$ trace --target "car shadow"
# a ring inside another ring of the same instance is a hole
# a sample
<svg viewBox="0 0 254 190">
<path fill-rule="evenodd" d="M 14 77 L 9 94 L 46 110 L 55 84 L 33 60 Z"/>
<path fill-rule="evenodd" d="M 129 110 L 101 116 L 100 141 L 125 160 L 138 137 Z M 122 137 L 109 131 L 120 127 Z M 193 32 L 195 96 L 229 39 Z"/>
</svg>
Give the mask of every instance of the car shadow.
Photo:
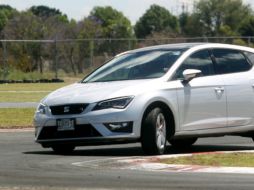
<svg viewBox="0 0 254 190">
<path fill-rule="evenodd" d="M 123 157 L 128 156 L 143 156 L 144 154 L 141 148 L 139 147 L 122 147 L 124 148 L 110 146 L 109 148 L 102 148 L 96 147 L 92 149 L 86 149 L 85 147 L 81 147 L 81 149 L 75 149 L 72 153 L 64 155 L 67 156 L 108 156 L 110 157 L 113 156 Z M 59 155 L 50 150 L 52 149 L 48 149 L 45 151 L 38 151 L 22 152 L 25 154 L 31 154 L 50 155 Z"/>
<path fill-rule="evenodd" d="M 70 154 L 66 154 L 65 156 L 97 156 L 110 157 L 115 156 L 119 157 L 146 156 L 143 151 L 141 147 L 139 145 L 135 146 L 128 147 L 110 146 L 106 147 L 104 146 L 103 148 L 99 147 L 88 147 L 86 150 L 86 147 L 80 148 L 76 150 Z M 173 147 L 169 145 L 166 150 L 165 155 L 179 154 L 200 153 L 214 152 L 221 151 L 239 151 L 250 150 L 254 150 L 254 146 L 249 146 L 217 145 L 194 145 L 190 147 L 186 148 L 179 148 Z M 48 155 L 59 155 L 48 149 L 41 151 L 35 151 L 23 152 L 23 154 L 27 154 Z"/>
</svg>

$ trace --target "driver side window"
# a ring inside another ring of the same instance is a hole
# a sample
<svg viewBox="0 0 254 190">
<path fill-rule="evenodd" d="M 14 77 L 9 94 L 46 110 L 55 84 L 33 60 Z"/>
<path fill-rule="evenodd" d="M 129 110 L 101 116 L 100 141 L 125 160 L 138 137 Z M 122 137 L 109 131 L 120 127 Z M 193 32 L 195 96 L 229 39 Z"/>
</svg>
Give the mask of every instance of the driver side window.
<svg viewBox="0 0 254 190">
<path fill-rule="evenodd" d="M 201 76 L 205 76 L 214 75 L 215 73 L 213 62 L 208 51 L 209 50 L 201 50 L 189 56 L 180 66 L 177 70 L 174 77 L 172 78 L 175 80 L 179 79 L 183 79 L 183 71 L 187 69 L 196 69 L 201 71 L 202 72 Z"/>
</svg>

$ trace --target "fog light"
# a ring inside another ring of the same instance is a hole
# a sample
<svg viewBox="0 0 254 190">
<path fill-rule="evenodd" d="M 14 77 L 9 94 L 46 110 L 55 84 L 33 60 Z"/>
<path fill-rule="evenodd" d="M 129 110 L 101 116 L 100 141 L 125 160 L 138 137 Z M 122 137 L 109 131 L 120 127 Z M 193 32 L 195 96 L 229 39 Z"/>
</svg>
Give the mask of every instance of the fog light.
<svg viewBox="0 0 254 190">
<path fill-rule="evenodd" d="M 108 129 L 112 132 L 119 132 L 132 133 L 133 127 L 133 122 L 119 122 L 115 123 L 108 123 L 104 124 L 107 128 Z"/>
</svg>

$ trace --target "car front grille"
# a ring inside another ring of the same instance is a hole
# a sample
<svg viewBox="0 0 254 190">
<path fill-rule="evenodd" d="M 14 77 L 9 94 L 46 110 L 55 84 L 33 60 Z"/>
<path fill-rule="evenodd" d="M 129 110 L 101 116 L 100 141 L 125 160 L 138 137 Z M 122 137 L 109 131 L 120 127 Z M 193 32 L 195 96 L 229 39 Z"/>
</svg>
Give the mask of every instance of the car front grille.
<svg viewBox="0 0 254 190">
<path fill-rule="evenodd" d="M 69 104 L 65 105 L 51 106 L 50 107 L 50 108 L 52 115 L 62 115 L 75 114 L 79 114 L 81 113 L 87 108 L 88 104 Z"/>
<path fill-rule="evenodd" d="M 75 138 L 92 137 L 100 137 L 102 136 L 93 126 L 89 124 L 84 124 L 86 125 L 77 125 L 75 126 L 75 130 L 71 131 L 58 131 L 56 126 L 48 127 L 44 127 L 41 132 L 38 138 L 38 140 L 42 140 L 61 139 Z"/>
</svg>

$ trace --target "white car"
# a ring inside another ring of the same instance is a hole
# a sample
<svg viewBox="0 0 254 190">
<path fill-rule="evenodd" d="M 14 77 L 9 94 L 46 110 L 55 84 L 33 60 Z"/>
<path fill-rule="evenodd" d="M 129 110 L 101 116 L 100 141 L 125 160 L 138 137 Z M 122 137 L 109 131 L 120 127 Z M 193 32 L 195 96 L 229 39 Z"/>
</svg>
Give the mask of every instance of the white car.
<svg viewBox="0 0 254 190">
<path fill-rule="evenodd" d="M 192 145 L 198 138 L 229 135 L 236 135 L 254 138 L 254 52 L 253 48 L 231 45 L 207 43 L 185 43 L 156 46 L 129 51 L 118 55 L 78 83 L 73 84 L 52 92 L 40 102 L 34 118 L 36 142 L 41 144 L 45 148 L 50 148 L 59 153 L 67 153 L 73 151 L 76 146 L 120 143 L 141 142 L 145 154 L 164 154 L 167 140 L 171 145 L 180 147 Z"/>
</svg>

